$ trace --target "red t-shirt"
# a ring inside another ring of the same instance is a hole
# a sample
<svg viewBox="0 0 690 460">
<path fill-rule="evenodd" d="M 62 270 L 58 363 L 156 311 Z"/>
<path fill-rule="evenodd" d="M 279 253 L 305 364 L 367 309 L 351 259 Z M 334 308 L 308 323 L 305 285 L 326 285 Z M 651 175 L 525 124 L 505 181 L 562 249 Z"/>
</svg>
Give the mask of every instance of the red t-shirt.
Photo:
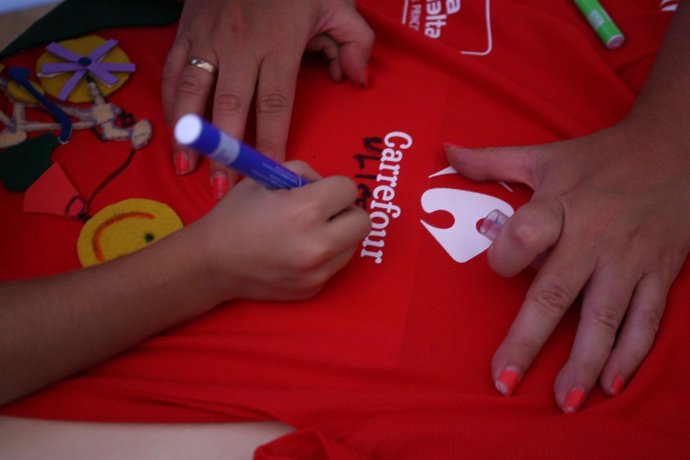
<svg viewBox="0 0 690 460">
<path fill-rule="evenodd" d="M 534 273 L 528 270 L 513 279 L 501 279 L 490 270 L 483 253 L 489 242 L 476 232 L 476 222 L 495 207 L 509 212 L 530 199 L 524 187 L 472 182 L 448 171 L 443 142 L 469 147 L 542 143 L 586 134 L 618 122 L 628 111 L 644 81 L 670 17 L 657 0 L 610 0 L 605 6 L 626 35 L 627 43 L 617 51 L 606 50 L 571 1 L 491 0 L 361 0 L 358 7 L 378 35 L 370 63 L 371 82 L 368 89 L 330 82 L 323 62 L 306 57 L 298 83 L 288 156 L 305 160 L 323 175 L 340 174 L 353 178 L 361 188 L 358 202 L 370 212 L 374 228 L 346 268 L 314 299 L 293 303 L 234 302 L 221 305 L 208 314 L 152 338 L 117 357 L 1 409 L 2 414 L 40 418 L 99 421 L 168 422 L 282 420 L 299 430 L 257 451 L 257 458 L 453 458 L 686 458 L 690 453 L 690 400 L 687 396 L 690 317 L 684 304 L 690 293 L 690 275 L 686 266 L 671 289 L 663 325 L 651 352 L 623 394 L 609 399 L 596 387 L 581 412 L 565 417 L 553 401 L 553 380 L 569 353 L 579 317 L 575 307 L 564 318 L 511 399 L 493 389 L 490 360 L 516 314 Z M 100 191 L 90 206 L 92 212 L 129 197 L 149 198 L 169 204 L 188 225 L 215 204 L 209 193 L 207 163 L 189 176 L 175 176 L 170 157 L 171 146 L 160 103 L 160 73 L 175 27 L 104 30 L 99 35 L 114 39 L 138 67 L 133 77 L 107 100 L 154 125 L 150 144 L 136 153 L 128 167 Z M 83 223 L 62 217 L 22 212 L 23 193 L 0 189 L 0 280 L 34 277 L 79 268 L 76 244 Z M 69 143 L 58 147 L 52 155 L 81 194 L 88 196 L 129 156 L 128 142 L 102 142 L 87 130 L 76 130 Z M 42 47 L 8 59 L 5 64 L 34 66 Z M 40 119 L 37 108 L 27 113 Z"/>
</svg>

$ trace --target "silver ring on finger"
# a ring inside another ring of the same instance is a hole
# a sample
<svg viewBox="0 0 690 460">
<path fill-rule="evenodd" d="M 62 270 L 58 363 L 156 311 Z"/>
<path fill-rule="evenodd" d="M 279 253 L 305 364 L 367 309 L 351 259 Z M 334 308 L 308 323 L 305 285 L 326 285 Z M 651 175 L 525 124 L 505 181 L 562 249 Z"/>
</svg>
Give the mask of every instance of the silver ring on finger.
<svg viewBox="0 0 690 460">
<path fill-rule="evenodd" d="M 207 61 L 199 58 L 192 58 L 188 64 L 202 69 L 214 76 L 217 74 L 217 69 L 214 65 Z"/>
</svg>

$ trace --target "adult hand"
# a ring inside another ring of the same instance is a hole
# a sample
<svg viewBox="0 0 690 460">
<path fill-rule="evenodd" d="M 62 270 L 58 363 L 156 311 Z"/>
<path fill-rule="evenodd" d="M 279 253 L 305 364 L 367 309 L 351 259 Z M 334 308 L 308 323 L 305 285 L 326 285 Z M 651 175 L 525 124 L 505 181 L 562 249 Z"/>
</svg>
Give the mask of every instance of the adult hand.
<svg viewBox="0 0 690 460">
<path fill-rule="evenodd" d="M 493 357 L 492 372 L 498 391 L 510 395 L 565 313 L 582 293 L 580 321 L 570 356 L 555 381 L 555 395 L 558 405 L 567 413 L 577 411 L 598 378 L 604 391 L 614 396 L 627 384 L 650 350 L 665 309 L 666 296 L 690 249 L 690 137 L 678 127 L 638 113 L 615 126 L 585 137 L 539 146 L 475 149 L 447 148 L 450 162 L 462 175 L 475 180 L 502 180 L 523 183 L 535 190 L 532 199 L 515 213 L 498 235 L 489 252 L 489 263 L 495 271 L 504 276 L 516 275 L 541 253 L 551 248 L 551 252 L 538 272 L 508 333 Z"/>
<path fill-rule="evenodd" d="M 367 84 L 367 63 L 374 38 L 373 32 L 356 10 L 352 0 L 186 0 L 176 39 L 167 58 L 162 79 L 162 98 L 167 121 L 173 123 L 187 112 L 203 115 L 208 105 L 212 104 L 212 122 L 221 129 L 238 138 L 242 138 L 252 102 L 256 109 L 256 148 L 278 160 L 284 159 L 297 76 L 304 49 L 323 52 L 329 60 L 329 75 L 338 82 L 345 76 L 363 87 Z M 219 199 L 238 176 L 217 164 L 211 164 L 211 185 L 213 195 Z M 196 153 L 176 147 L 172 155 L 177 174 L 185 174 L 194 170 L 198 159 Z M 217 74 L 189 64 L 192 59 L 201 59 L 217 69 Z"/>
<path fill-rule="evenodd" d="M 357 195 L 356 183 L 346 177 L 334 176 L 322 179 L 303 162 L 291 161 L 285 165 L 314 182 L 302 187 L 288 190 L 270 190 L 251 180 L 242 181 L 202 219 L 197 224 L 197 238 L 212 273 L 208 278 L 216 280 L 216 290 L 223 299 L 236 298 L 272 300 L 293 300 L 314 296 L 330 278 L 349 261 L 360 242 L 369 233 L 370 223 L 368 213 L 353 205 Z"/>
</svg>

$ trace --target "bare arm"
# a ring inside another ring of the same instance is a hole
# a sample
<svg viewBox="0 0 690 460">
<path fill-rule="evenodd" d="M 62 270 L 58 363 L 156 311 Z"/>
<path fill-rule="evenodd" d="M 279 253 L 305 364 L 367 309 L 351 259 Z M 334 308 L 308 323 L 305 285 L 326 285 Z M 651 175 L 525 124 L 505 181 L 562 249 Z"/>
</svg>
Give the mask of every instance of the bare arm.
<svg viewBox="0 0 690 460">
<path fill-rule="evenodd" d="M 0 285 L 0 367 L 3 373 L 0 383 L 0 404 L 10 401 L 118 353 L 167 328 L 205 313 L 222 301 L 239 298 L 252 299 L 291 300 L 313 296 L 351 257 L 358 243 L 370 229 L 368 215 L 352 205 L 356 195 L 356 187 L 348 178 L 330 177 L 298 189 L 270 191 L 250 181 L 243 181 L 206 216 L 195 223 L 139 252 L 95 267 L 49 277 Z M 303 164 L 293 164 L 293 168 L 315 177 Z"/>
<path fill-rule="evenodd" d="M 208 271 L 199 253 L 193 250 L 196 229 L 190 228 L 172 235 L 141 252 L 98 266 L 46 278 L 4 284 L 0 286 L 0 366 L 4 374 L 0 388 L 0 402 L 5 402 L 93 364 L 175 324 L 204 313 L 222 300 L 217 293 L 208 288 Z"/>
</svg>

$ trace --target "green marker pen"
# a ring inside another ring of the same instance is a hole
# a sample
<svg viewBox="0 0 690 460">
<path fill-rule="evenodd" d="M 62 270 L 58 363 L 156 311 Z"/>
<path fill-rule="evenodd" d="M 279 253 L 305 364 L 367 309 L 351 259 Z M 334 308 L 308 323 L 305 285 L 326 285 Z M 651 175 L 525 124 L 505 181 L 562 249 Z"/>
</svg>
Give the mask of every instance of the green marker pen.
<svg viewBox="0 0 690 460">
<path fill-rule="evenodd" d="M 625 38 L 622 33 L 605 10 L 597 0 L 573 0 L 606 47 L 611 50 L 617 49 L 624 44 Z"/>
</svg>

